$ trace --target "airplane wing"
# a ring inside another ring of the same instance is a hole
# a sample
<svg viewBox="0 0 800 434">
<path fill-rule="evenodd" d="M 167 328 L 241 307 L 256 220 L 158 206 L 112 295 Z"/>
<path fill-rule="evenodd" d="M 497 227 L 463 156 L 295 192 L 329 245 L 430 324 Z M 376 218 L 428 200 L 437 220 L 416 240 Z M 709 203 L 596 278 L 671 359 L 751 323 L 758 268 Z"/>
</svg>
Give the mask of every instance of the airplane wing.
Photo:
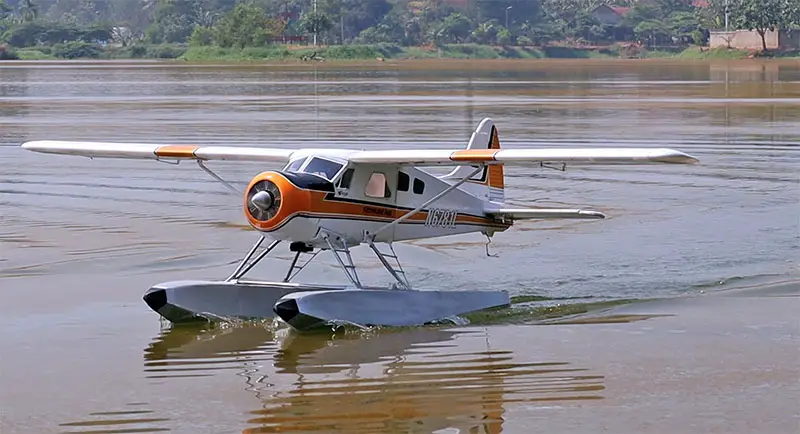
<svg viewBox="0 0 800 434">
<path fill-rule="evenodd" d="M 246 147 L 211 146 L 179 145 L 167 145 L 135 143 L 90 142 L 70 141 L 43 141 L 32 141 L 22 144 L 22 148 L 35 152 L 68 155 L 83 156 L 93 158 L 109 158 L 191 160 L 227 160 L 238 161 L 287 162 L 294 151 L 290 149 Z"/>
<path fill-rule="evenodd" d="M 605 215 L 601 212 L 588 210 L 576 209 L 529 208 L 531 209 L 494 208 L 485 210 L 485 213 L 490 216 L 504 217 L 514 220 L 537 219 L 604 219 Z"/>
<path fill-rule="evenodd" d="M 348 157 L 353 163 L 412 165 L 416 166 L 496 164 L 515 165 L 540 165 L 544 163 L 601 164 L 629 164 L 662 163 L 692 164 L 699 161 L 695 158 L 677 150 L 666 148 L 583 148 L 521 149 L 508 148 L 502 149 L 421 150 L 384 150 L 355 152 Z"/>
<path fill-rule="evenodd" d="M 697 159 L 682 152 L 667 148 L 555 148 L 551 149 L 470 149 L 448 150 L 444 149 L 352 151 L 348 158 L 352 163 L 410 165 L 418 166 L 495 164 L 518 165 L 540 165 L 545 163 L 596 164 L 623 164 L 668 163 L 690 164 L 697 163 Z M 250 147 L 210 146 L 101 142 L 59 141 L 43 140 L 26 142 L 21 147 L 34 152 L 82 156 L 93 158 L 168 159 L 253 161 L 270 162 L 287 162 L 295 151 L 289 149 Z"/>
</svg>

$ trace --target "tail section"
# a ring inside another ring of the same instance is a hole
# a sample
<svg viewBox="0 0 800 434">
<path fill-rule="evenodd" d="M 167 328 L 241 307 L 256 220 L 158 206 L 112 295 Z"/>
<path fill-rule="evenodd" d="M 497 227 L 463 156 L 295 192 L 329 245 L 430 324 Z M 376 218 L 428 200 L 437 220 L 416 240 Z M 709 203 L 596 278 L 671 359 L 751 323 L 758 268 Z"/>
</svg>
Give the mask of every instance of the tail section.
<svg viewBox="0 0 800 434">
<path fill-rule="evenodd" d="M 504 173 L 502 164 L 492 164 L 485 166 L 483 170 L 462 185 L 462 189 L 484 200 L 500 203 L 504 202 Z M 491 118 L 484 118 L 472 135 L 466 149 L 472 149 L 476 150 L 489 149 L 500 150 L 498 131 Z M 477 166 L 459 166 L 450 173 L 441 178 L 446 180 L 463 178 L 473 171 Z"/>
</svg>

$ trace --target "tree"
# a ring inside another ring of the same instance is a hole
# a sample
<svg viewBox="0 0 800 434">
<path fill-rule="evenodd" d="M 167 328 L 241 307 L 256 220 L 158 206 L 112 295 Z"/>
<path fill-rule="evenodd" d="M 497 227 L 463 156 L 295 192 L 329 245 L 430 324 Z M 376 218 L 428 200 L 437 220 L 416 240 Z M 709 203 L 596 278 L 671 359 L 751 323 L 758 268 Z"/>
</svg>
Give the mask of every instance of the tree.
<svg viewBox="0 0 800 434">
<path fill-rule="evenodd" d="M 653 46 L 666 37 L 669 33 L 669 31 L 661 21 L 655 20 L 649 20 L 639 23 L 634 29 L 634 34 L 641 39 L 648 41 L 647 45 Z"/>
<path fill-rule="evenodd" d="M 263 46 L 272 38 L 276 36 L 277 22 L 266 17 L 264 10 L 250 3 L 239 3 L 234 9 L 230 11 L 218 21 L 214 27 L 214 41 L 221 47 L 232 47 L 243 48 L 251 46 Z"/>
<path fill-rule="evenodd" d="M 301 27 L 308 33 L 313 34 L 316 36 L 331 29 L 332 23 L 328 16 L 326 14 L 313 11 L 304 15 L 301 21 Z"/>
<path fill-rule="evenodd" d="M 470 35 L 472 27 L 472 24 L 466 16 L 460 13 L 452 13 L 445 18 L 440 27 L 437 33 L 437 39 L 443 41 L 450 41 L 458 43 L 463 42 L 464 39 Z"/>
<path fill-rule="evenodd" d="M 30 22 L 36 20 L 39 14 L 39 9 L 38 5 L 31 0 L 21 0 L 19 4 L 19 13 L 23 21 Z"/>
<path fill-rule="evenodd" d="M 697 17 L 692 12 L 674 12 L 668 17 L 667 24 L 669 26 L 672 36 L 677 38 L 684 42 L 688 39 L 696 40 L 695 33 L 700 27 Z"/>
<path fill-rule="evenodd" d="M 796 1 L 792 2 L 790 1 L 787 7 L 788 10 L 786 16 L 787 26 L 791 26 L 795 28 L 800 28 L 800 1 Z"/>
<path fill-rule="evenodd" d="M 178 43 L 185 42 L 189 37 L 197 24 L 197 13 L 199 9 L 195 0 L 157 0 L 155 7 L 153 24 L 149 27 L 146 32 L 148 40 L 153 43 Z"/>
<path fill-rule="evenodd" d="M 767 31 L 773 31 L 781 27 L 791 24 L 793 11 L 796 7 L 796 0 L 732 0 L 730 8 L 730 15 L 735 26 L 741 28 L 749 30 L 755 30 L 761 38 L 763 51 L 767 51 L 766 39 L 765 35 Z"/>
<path fill-rule="evenodd" d="M 505 24 L 505 18 L 507 13 L 509 27 L 516 23 L 520 23 L 525 21 L 536 20 L 541 16 L 542 5 L 540 0 L 504 0 L 500 1 L 490 0 L 472 0 L 473 8 L 478 18 L 481 22 L 494 19 L 501 23 Z"/>
<path fill-rule="evenodd" d="M 4 0 L 0 0 L 0 21 L 2 21 L 6 19 L 8 15 L 13 9 L 9 6 L 6 4 Z"/>
</svg>

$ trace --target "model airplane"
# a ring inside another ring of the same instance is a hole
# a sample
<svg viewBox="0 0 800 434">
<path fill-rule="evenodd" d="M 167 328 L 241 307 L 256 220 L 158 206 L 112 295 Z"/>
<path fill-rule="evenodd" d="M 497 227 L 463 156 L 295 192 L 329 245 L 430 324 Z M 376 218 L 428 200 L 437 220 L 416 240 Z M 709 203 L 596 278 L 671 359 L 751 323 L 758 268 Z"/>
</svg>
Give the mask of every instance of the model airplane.
<svg viewBox="0 0 800 434">
<path fill-rule="evenodd" d="M 144 294 L 145 303 L 171 322 L 200 318 L 261 318 L 277 316 L 296 329 L 306 329 L 332 322 L 382 326 L 406 326 L 419 325 L 470 312 L 509 305 L 509 295 L 504 291 L 451 291 L 413 290 L 392 247 L 392 242 L 479 232 L 488 237 L 506 230 L 520 219 L 604 219 L 600 212 L 577 209 L 509 208 L 504 205 L 504 165 L 559 166 L 562 171 L 569 164 L 696 163 L 695 157 L 667 148 L 501 149 L 497 130 L 490 118 L 480 123 L 465 149 L 396 150 L 292 149 L 52 141 L 30 141 L 21 147 L 37 152 L 91 157 L 146 159 L 175 162 L 194 160 L 205 171 L 244 198 L 243 211 L 250 225 L 262 235 L 226 281 L 172 281 L 153 286 Z M 205 166 L 204 162 L 216 160 L 248 161 L 286 164 L 281 171 L 265 171 L 254 176 L 244 192 L 240 192 Z M 302 284 L 291 282 L 320 251 L 330 251 L 349 281 L 349 285 L 326 286 Z M 363 286 L 349 250 L 358 245 L 367 245 L 396 282 L 389 288 Z M 244 276 L 283 241 L 295 255 L 283 280 L 271 282 L 245 281 Z M 457 166 L 448 175 L 436 176 L 424 170 L 425 166 Z M 266 236 L 274 240 L 267 246 L 263 246 Z"/>
</svg>

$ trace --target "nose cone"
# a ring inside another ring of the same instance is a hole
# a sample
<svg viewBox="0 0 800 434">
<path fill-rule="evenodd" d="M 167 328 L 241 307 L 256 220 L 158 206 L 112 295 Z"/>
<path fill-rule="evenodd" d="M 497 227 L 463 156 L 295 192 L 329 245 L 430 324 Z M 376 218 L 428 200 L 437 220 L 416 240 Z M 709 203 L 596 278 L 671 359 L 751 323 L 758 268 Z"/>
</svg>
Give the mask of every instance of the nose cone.
<svg viewBox="0 0 800 434">
<path fill-rule="evenodd" d="M 153 311 L 158 312 L 167 304 L 167 295 L 165 289 L 156 288 L 152 288 L 142 297 L 145 302 Z"/>
<path fill-rule="evenodd" d="M 274 305 L 273 310 L 278 316 L 286 322 L 289 323 L 297 316 L 299 312 L 299 308 L 295 299 L 286 299 L 284 300 L 280 300 Z"/>
<path fill-rule="evenodd" d="M 253 205 L 262 211 L 266 211 L 272 206 L 273 202 L 273 198 L 271 194 L 267 191 L 259 191 L 250 199 Z"/>
<path fill-rule="evenodd" d="M 297 300 L 293 298 L 279 300 L 273 307 L 275 314 L 296 330 L 301 331 L 306 331 L 316 329 L 327 325 L 327 321 L 302 312 L 301 308 L 298 304 Z"/>
</svg>

